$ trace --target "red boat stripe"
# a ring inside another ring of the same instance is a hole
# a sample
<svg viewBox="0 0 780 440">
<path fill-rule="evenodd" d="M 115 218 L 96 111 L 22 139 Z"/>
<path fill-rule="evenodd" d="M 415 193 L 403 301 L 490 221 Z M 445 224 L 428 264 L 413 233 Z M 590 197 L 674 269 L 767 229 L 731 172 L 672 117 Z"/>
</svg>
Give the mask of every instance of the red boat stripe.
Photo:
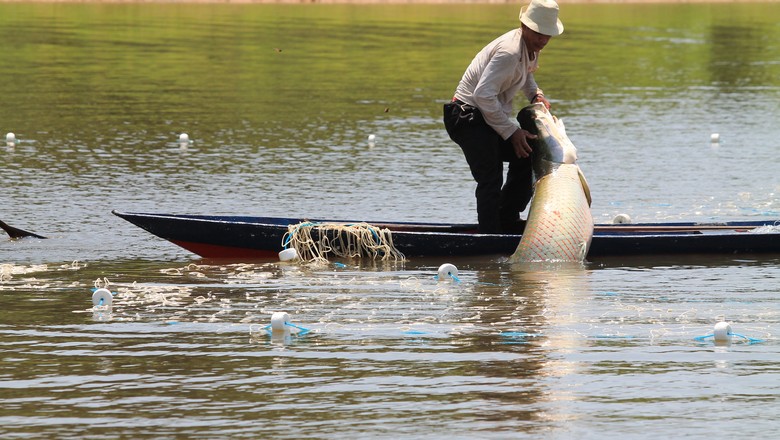
<svg viewBox="0 0 780 440">
<path fill-rule="evenodd" d="M 198 255 L 205 258 L 239 258 L 243 259 L 248 258 L 267 259 L 271 258 L 278 259 L 278 253 L 274 251 L 224 246 L 184 241 L 170 240 L 173 243 Z"/>
</svg>

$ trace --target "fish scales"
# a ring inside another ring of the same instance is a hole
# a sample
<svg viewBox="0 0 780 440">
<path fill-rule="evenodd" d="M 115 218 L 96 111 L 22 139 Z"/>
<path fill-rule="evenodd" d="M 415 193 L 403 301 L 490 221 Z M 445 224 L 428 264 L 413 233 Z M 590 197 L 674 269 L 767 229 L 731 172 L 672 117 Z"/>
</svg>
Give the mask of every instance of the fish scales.
<svg viewBox="0 0 780 440">
<path fill-rule="evenodd" d="M 515 254 L 515 261 L 582 261 L 592 238 L 593 222 L 589 206 L 582 188 L 576 165 L 561 165 L 554 172 L 543 177 L 537 184 L 534 198 L 523 236 Z"/>
</svg>

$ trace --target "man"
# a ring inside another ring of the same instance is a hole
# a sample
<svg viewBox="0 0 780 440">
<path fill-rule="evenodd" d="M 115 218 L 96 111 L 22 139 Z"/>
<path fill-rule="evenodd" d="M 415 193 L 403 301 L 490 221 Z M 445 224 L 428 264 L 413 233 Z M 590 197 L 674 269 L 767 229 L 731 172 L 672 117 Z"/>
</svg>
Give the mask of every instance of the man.
<svg viewBox="0 0 780 440">
<path fill-rule="evenodd" d="M 476 192 L 479 232 L 484 233 L 517 233 L 523 229 L 518 214 L 525 209 L 533 194 L 531 148 L 526 140 L 536 136 L 522 129 L 514 116 L 513 101 L 516 94 L 522 92 L 531 103 L 542 102 L 549 110 L 550 104 L 534 80 L 533 73 L 538 67 L 539 53 L 553 36 L 561 35 L 564 27 L 558 18 L 559 6 L 554 0 L 532 0 L 528 7 L 520 10 L 521 27 L 499 37 L 483 48 L 472 61 L 459 83 L 452 101 L 444 106 L 444 123 L 450 138 L 461 147 L 477 185 Z M 503 164 L 509 162 L 506 183 L 503 182 Z"/>
</svg>

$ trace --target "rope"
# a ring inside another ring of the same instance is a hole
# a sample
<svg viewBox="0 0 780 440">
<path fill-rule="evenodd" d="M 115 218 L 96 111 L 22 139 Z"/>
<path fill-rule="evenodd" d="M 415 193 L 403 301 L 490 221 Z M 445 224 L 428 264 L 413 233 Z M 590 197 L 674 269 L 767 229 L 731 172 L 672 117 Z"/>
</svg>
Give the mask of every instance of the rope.
<svg viewBox="0 0 780 440">
<path fill-rule="evenodd" d="M 448 277 L 450 277 L 454 282 L 458 283 L 462 282 L 461 281 L 458 276 L 452 273 L 447 273 L 447 274 L 443 276 Z M 438 281 L 442 281 L 443 280 L 439 277 L 441 276 L 437 274 L 438 275 L 434 275 L 434 279 Z"/>
<path fill-rule="evenodd" d="M 405 261 L 405 256 L 395 248 L 392 238 L 392 232 L 388 229 L 381 229 L 366 223 L 349 224 L 304 222 L 288 226 L 288 231 L 281 240 L 284 248 L 292 247 L 296 250 L 301 260 L 309 262 L 322 263 L 327 263 L 327 254 L 342 258 L 365 258 L 399 261 Z"/>
<path fill-rule="evenodd" d="M 776 224 L 772 225 L 766 225 L 754 228 L 749 232 L 753 233 L 761 234 L 776 233 L 780 233 L 780 225 Z"/>
<path fill-rule="evenodd" d="M 11 264 L 2 264 L 4 265 L 0 265 L 0 282 L 6 282 L 11 280 L 12 278 L 12 270 L 13 268 Z"/>
<path fill-rule="evenodd" d="M 741 334 L 731 332 L 727 335 L 743 339 L 750 345 L 765 342 L 762 339 L 749 337 Z M 703 341 L 706 339 L 713 338 L 714 340 L 715 334 L 708 334 L 706 335 L 698 336 L 693 339 L 699 341 Z"/>
<path fill-rule="evenodd" d="M 94 281 L 95 290 L 100 288 L 104 288 L 108 289 L 110 282 L 107 278 L 103 277 L 105 278 L 99 278 Z"/>
<path fill-rule="evenodd" d="M 293 328 L 298 330 L 297 332 L 293 332 L 290 330 L 289 332 L 291 336 L 303 336 L 310 332 L 310 329 L 288 322 L 286 322 L 283 324 L 287 327 Z M 266 334 L 272 335 L 273 331 L 272 329 L 272 325 L 268 324 L 262 328 L 268 333 Z M 288 329 L 285 329 L 285 333 L 287 333 Z"/>
</svg>

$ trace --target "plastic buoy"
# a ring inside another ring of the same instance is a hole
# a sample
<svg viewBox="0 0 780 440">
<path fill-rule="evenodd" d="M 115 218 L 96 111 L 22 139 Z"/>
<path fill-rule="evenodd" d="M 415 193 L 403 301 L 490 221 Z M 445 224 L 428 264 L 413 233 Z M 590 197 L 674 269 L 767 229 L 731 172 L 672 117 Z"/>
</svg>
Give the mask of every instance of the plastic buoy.
<svg viewBox="0 0 780 440">
<path fill-rule="evenodd" d="M 719 322 L 715 325 L 713 333 L 713 337 L 716 342 L 726 342 L 730 341 L 732 333 L 732 329 L 729 323 L 725 322 Z"/>
<path fill-rule="evenodd" d="M 108 289 L 104 288 L 100 288 L 95 290 L 92 297 L 93 306 L 105 306 L 109 307 L 112 305 L 113 297 L 112 293 Z"/>
<path fill-rule="evenodd" d="M 15 134 L 12 132 L 10 132 L 6 134 L 6 141 L 8 144 L 12 144 L 16 142 L 17 140 Z"/>
<path fill-rule="evenodd" d="M 631 223 L 631 219 L 629 215 L 624 213 L 623 213 L 616 215 L 613 219 L 613 224 L 629 224 Z"/>
<path fill-rule="evenodd" d="M 289 332 L 289 328 L 287 326 L 290 320 L 289 314 L 285 312 L 276 312 L 272 314 L 271 323 L 271 330 L 274 332 Z"/>
<path fill-rule="evenodd" d="M 294 336 L 302 336 L 307 334 L 310 330 L 290 322 L 290 317 L 288 313 L 284 312 L 273 312 L 270 325 L 265 326 L 265 329 L 272 339 L 278 342 L 283 342 Z"/>
<path fill-rule="evenodd" d="M 189 143 L 190 140 L 188 134 L 186 133 L 181 133 L 179 136 L 179 142 L 182 143 Z"/>
<path fill-rule="evenodd" d="M 368 137 L 368 143 L 370 147 L 371 147 L 375 146 L 376 138 L 377 137 L 373 134 L 370 134 Z"/>
<path fill-rule="evenodd" d="M 731 326 L 728 322 L 722 321 L 716 324 L 712 334 L 695 337 L 694 339 L 698 341 L 703 341 L 709 338 L 712 338 L 716 345 L 730 345 L 733 340 L 746 342 L 749 344 L 754 344 L 764 342 L 762 339 L 749 337 L 744 335 L 732 332 Z"/>
<path fill-rule="evenodd" d="M 458 280 L 458 271 L 457 267 L 449 263 L 445 263 L 440 266 L 438 270 L 438 277 L 439 281 L 452 280 Z"/>
<path fill-rule="evenodd" d="M 297 258 L 298 256 L 297 250 L 294 248 L 288 248 L 279 252 L 279 259 L 284 262 L 293 260 Z"/>
<path fill-rule="evenodd" d="M 712 133 L 711 136 L 710 141 L 711 139 L 711 143 L 719 143 L 720 139 L 720 135 L 717 133 Z"/>
</svg>

